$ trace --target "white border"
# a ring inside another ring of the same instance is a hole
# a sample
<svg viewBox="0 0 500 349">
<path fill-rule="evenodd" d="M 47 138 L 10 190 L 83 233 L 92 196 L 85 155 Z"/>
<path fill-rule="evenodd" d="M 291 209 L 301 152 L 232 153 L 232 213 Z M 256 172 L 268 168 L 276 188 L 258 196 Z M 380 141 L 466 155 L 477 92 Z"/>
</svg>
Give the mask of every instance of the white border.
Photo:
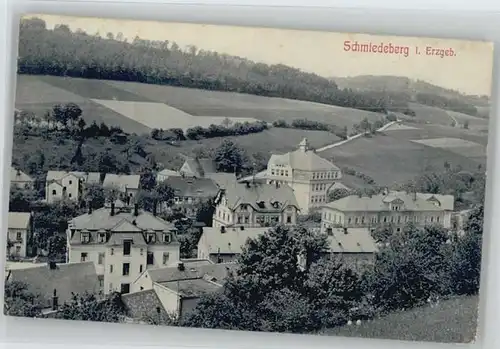
<svg viewBox="0 0 500 349">
<path fill-rule="evenodd" d="M 500 14 L 491 12 L 500 9 L 500 1 L 422 0 L 418 3 L 403 1 L 343 0 L 333 1 L 305 0 L 252 0 L 207 0 L 203 1 L 173 0 L 166 6 L 165 1 L 153 0 L 136 1 L 126 0 L 111 2 L 105 0 L 39 1 L 5 0 L 1 12 L 5 30 L 0 32 L 1 44 L 0 72 L 4 82 L 0 87 L 3 104 L 1 124 L 4 135 L 0 139 L 0 146 L 3 150 L 0 177 L 1 188 L 8 188 L 8 171 L 12 147 L 12 116 L 14 91 L 16 38 L 18 16 L 22 13 L 48 13 L 87 16 L 117 17 L 240 25 L 246 25 L 384 34 L 479 39 L 500 42 Z M 236 332 L 141 326 L 7 318 L 2 315 L 0 321 L 2 328 L 2 341 L 10 347 L 22 347 L 31 348 L 36 344 L 47 348 L 88 347 L 99 348 L 122 347 L 144 347 L 154 345 L 173 347 L 236 348 L 341 348 L 377 349 L 392 345 L 398 348 L 445 348 L 457 346 L 429 343 L 415 343 L 365 339 Z M 500 144 L 495 140 L 500 132 L 500 125 L 497 121 L 499 93 L 497 79 L 494 79 L 492 97 L 493 103 L 488 152 L 488 176 L 485 217 L 485 239 L 483 257 L 483 275 L 480 306 L 480 327 L 476 344 L 462 346 L 469 348 L 500 348 L 500 334 L 497 334 L 500 317 L 500 306 L 497 302 L 500 276 L 500 254 L 496 252 L 500 245 L 500 236 L 493 231 L 492 227 L 500 226 L 500 214 L 492 215 L 500 206 L 500 187 L 493 179 L 500 171 L 495 155 L 499 153 Z M 2 231 L 6 231 L 6 221 L 8 190 L 3 190 L 0 202 L 0 215 Z M 225 6 L 221 4 L 272 5 L 276 7 Z M 495 48 L 495 75 L 500 56 Z M 455 8 L 454 12 L 437 12 L 436 9 Z M 0 248 L 5 248 L 5 239 L 0 239 Z M 302 6 L 297 9 L 289 6 Z M 194 5 L 203 3 L 211 5 Z M 16 345 L 12 342 L 22 342 Z"/>
</svg>

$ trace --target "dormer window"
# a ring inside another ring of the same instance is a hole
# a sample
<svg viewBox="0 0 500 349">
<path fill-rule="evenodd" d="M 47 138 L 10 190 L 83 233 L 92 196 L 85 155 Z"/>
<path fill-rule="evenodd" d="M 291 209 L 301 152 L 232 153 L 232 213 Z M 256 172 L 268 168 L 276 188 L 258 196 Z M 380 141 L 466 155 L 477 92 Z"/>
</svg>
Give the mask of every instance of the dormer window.
<svg viewBox="0 0 500 349">
<path fill-rule="evenodd" d="M 84 243 L 89 243 L 90 241 L 90 233 L 88 232 L 85 232 L 81 233 L 81 242 Z"/>
<path fill-rule="evenodd" d="M 265 208 L 265 203 L 264 201 L 260 201 L 258 202 L 257 203 L 258 207 L 261 208 Z"/>
<path fill-rule="evenodd" d="M 146 237 L 147 243 L 154 243 L 156 240 L 156 234 L 154 233 L 147 233 Z"/>
<path fill-rule="evenodd" d="M 102 243 L 106 242 L 106 234 L 107 233 L 101 232 L 99 233 L 98 234 L 98 242 Z"/>
<path fill-rule="evenodd" d="M 163 236 L 163 242 L 168 244 L 169 243 L 171 242 L 172 238 L 171 233 L 164 233 Z"/>
</svg>

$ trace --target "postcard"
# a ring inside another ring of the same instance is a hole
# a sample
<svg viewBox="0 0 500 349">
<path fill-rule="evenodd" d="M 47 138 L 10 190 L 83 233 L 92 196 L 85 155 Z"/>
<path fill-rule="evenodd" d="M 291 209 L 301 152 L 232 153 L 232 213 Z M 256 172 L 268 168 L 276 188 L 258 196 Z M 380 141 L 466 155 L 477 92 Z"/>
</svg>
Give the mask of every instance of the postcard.
<svg viewBox="0 0 500 349">
<path fill-rule="evenodd" d="M 493 54 L 493 45 L 489 42 L 180 23 L 170 23 L 32 14 L 23 17 L 20 24 L 15 102 L 5 277 L 5 315 L 79 320 L 203 328 L 442 342 L 473 342 L 476 335 Z"/>
</svg>

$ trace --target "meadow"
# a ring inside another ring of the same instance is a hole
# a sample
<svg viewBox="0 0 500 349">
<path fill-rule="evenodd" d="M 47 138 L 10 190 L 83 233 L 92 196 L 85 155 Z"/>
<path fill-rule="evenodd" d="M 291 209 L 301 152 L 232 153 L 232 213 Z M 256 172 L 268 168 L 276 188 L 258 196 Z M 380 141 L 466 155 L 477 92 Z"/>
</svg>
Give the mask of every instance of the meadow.
<svg viewBox="0 0 500 349">
<path fill-rule="evenodd" d="M 360 325 L 345 326 L 324 331 L 322 334 L 349 337 L 354 337 L 390 339 L 413 341 L 449 342 L 454 343 L 471 342 L 475 339 L 478 316 L 478 296 L 461 297 L 441 302 L 433 307 L 427 306 L 405 311 L 395 312 L 380 318 L 365 322 Z"/>
</svg>

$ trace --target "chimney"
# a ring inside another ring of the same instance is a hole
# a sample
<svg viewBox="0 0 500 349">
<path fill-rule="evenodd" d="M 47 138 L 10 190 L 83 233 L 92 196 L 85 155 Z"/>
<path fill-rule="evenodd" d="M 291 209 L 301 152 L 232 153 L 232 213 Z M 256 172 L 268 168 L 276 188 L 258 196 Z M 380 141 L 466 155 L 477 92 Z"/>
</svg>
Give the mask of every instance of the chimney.
<svg viewBox="0 0 500 349">
<path fill-rule="evenodd" d="M 178 265 L 178 270 L 180 271 L 184 271 L 185 269 L 185 267 L 183 262 L 179 262 Z"/>
<path fill-rule="evenodd" d="M 224 234 L 226 230 L 225 227 L 226 226 L 221 226 L 220 229 L 221 234 Z"/>
<path fill-rule="evenodd" d="M 111 206 L 110 216 L 114 216 L 115 214 L 115 202 L 113 202 L 112 201 Z"/>
<path fill-rule="evenodd" d="M 346 234 L 347 236 L 348 232 L 348 230 L 345 226 L 343 229 L 344 230 L 344 234 Z"/>
<path fill-rule="evenodd" d="M 414 201 L 418 200 L 417 199 L 417 194 L 415 190 L 412 192 L 413 200 Z"/>
<path fill-rule="evenodd" d="M 58 298 L 56 289 L 54 289 L 52 299 L 52 310 L 54 310 L 54 311 L 58 309 Z"/>
<path fill-rule="evenodd" d="M 251 186 L 249 181 L 246 181 L 245 183 L 247 188 L 251 188 L 249 187 Z"/>
<path fill-rule="evenodd" d="M 157 205 L 159 205 L 155 202 L 154 204 L 153 202 L 153 212 L 152 212 L 155 217 L 157 216 Z"/>
<path fill-rule="evenodd" d="M 388 190 L 389 189 L 385 188 L 383 190 L 383 195 L 388 195 Z"/>
<path fill-rule="evenodd" d="M 50 262 L 49 260 L 49 269 L 51 270 L 55 270 L 57 269 L 57 265 L 56 262 L 51 260 Z"/>
<path fill-rule="evenodd" d="M 88 202 L 88 213 L 89 215 L 92 214 L 92 203 L 90 202 Z"/>
<path fill-rule="evenodd" d="M 139 203 L 135 203 L 134 206 L 134 216 L 138 216 L 139 215 L 138 204 Z"/>
<path fill-rule="evenodd" d="M 127 196 L 126 198 L 126 202 L 127 206 L 130 205 L 130 196 Z"/>
</svg>

